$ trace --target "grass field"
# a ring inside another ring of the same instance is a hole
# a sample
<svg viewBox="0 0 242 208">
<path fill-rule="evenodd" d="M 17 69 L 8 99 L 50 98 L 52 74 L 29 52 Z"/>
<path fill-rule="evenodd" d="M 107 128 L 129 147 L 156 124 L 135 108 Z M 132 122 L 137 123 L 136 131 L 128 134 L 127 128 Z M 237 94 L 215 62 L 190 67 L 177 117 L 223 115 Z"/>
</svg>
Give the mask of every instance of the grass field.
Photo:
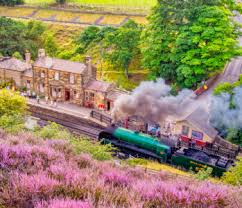
<svg viewBox="0 0 242 208">
<path fill-rule="evenodd" d="M 68 3 L 82 4 L 95 5 L 99 5 L 106 6 L 104 5 L 113 6 L 121 6 L 142 7 L 147 7 L 149 8 L 155 5 L 156 1 L 157 0 L 67 0 Z M 29 4 L 35 5 L 46 4 L 50 4 L 55 3 L 55 0 L 25 0 L 26 3 Z"/>
</svg>

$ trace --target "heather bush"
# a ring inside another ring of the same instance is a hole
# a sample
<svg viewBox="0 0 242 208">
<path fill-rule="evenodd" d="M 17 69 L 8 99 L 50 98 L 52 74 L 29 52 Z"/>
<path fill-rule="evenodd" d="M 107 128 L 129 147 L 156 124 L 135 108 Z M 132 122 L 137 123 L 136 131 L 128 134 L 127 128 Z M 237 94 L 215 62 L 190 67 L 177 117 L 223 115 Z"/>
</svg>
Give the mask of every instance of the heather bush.
<svg viewBox="0 0 242 208">
<path fill-rule="evenodd" d="M 101 162 L 92 159 L 92 157 L 86 154 L 81 154 L 66 140 L 46 140 L 36 139 L 30 134 L 7 135 L 0 130 L 0 204 L 6 207 L 11 208 L 15 207 L 22 208 L 74 208 L 78 207 L 89 208 L 96 207 L 104 208 L 108 207 L 112 208 L 116 207 L 129 208 L 180 207 L 192 208 L 199 207 L 212 207 L 217 208 L 229 206 L 234 207 L 234 205 L 239 204 L 238 199 L 241 189 L 219 184 L 213 184 L 206 181 L 200 181 L 190 178 L 180 177 L 175 180 L 169 176 L 166 172 L 156 173 L 152 173 L 139 168 L 123 167 L 119 167 L 110 161 Z"/>
<path fill-rule="evenodd" d="M 78 200 L 66 199 L 54 199 L 47 202 L 45 201 L 40 202 L 35 205 L 35 208 L 92 208 L 91 203 L 83 201 Z"/>
<path fill-rule="evenodd" d="M 113 185 L 114 186 L 128 186 L 130 184 L 131 178 L 132 177 L 128 177 L 126 172 L 119 170 L 114 169 L 110 169 L 109 171 L 103 173 L 103 176 L 105 183 L 109 183 Z"/>
</svg>

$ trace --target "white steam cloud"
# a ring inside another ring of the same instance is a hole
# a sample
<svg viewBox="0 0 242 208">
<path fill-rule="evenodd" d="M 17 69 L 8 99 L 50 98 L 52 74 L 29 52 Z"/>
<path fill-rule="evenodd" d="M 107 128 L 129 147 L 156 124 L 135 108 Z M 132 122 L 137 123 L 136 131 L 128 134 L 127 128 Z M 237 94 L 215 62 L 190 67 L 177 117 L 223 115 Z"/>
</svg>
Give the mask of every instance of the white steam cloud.
<svg viewBox="0 0 242 208">
<path fill-rule="evenodd" d="M 164 79 L 159 79 L 155 81 L 147 81 L 143 82 L 129 95 L 122 95 L 115 101 L 114 106 L 112 113 L 112 116 L 115 121 L 126 118 L 133 115 L 141 116 L 145 119 L 151 121 L 157 122 L 161 122 L 165 120 L 167 116 L 172 115 L 179 115 L 182 111 L 183 101 L 189 99 L 191 94 L 193 95 L 193 92 L 189 90 L 182 90 L 177 96 L 173 96 L 170 94 L 171 90 L 171 87 L 165 83 Z"/>
<path fill-rule="evenodd" d="M 241 129 L 242 127 L 242 87 L 238 87 L 233 90 L 233 94 L 232 98 L 231 95 L 227 93 L 224 93 L 218 96 L 213 96 L 211 102 L 209 110 L 210 110 L 210 123 L 216 128 L 222 130 L 225 128 L 230 128 Z M 232 102 L 232 107 L 231 105 Z"/>
</svg>

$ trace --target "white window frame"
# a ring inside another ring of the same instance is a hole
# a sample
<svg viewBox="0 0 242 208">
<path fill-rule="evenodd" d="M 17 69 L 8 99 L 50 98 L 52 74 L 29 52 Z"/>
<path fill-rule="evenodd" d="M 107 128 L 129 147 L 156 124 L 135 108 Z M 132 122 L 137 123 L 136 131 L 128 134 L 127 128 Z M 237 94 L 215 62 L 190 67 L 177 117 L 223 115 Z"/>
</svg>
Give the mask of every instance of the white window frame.
<svg viewBox="0 0 242 208">
<path fill-rule="evenodd" d="M 60 78 L 60 73 L 59 72 L 55 72 L 54 77 L 55 80 L 59 80 Z"/>
<path fill-rule="evenodd" d="M 70 80 L 69 78 L 70 84 L 75 84 L 75 75 L 71 73 L 70 76 Z"/>
</svg>

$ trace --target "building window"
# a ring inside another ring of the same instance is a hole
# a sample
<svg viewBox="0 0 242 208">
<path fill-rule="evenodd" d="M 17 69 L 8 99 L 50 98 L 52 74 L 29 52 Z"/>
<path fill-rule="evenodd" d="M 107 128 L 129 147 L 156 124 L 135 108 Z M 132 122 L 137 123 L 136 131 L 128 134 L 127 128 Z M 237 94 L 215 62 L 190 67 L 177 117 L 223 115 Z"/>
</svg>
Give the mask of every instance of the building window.
<svg viewBox="0 0 242 208">
<path fill-rule="evenodd" d="M 42 93 L 46 92 L 45 91 L 44 87 L 45 89 L 45 84 L 41 83 L 39 86 L 40 92 Z"/>
<path fill-rule="evenodd" d="M 94 93 L 89 93 L 89 97 L 90 101 L 94 101 L 94 97 L 95 97 Z"/>
<path fill-rule="evenodd" d="M 62 96 L 61 89 L 59 87 L 58 92 L 58 97 L 61 98 Z"/>
<path fill-rule="evenodd" d="M 93 102 L 95 97 L 95 94 L 91 92 L 85 92 L 85 99 L 86 101 L 90 101 Z"/>
<path fill-rule="evenodd" d="M 203 140 L 203 133 L 196 131 L 192 130 L 192 138 L 195 139 L 199 140 Z"/>
<path fill-rule="evenodd" d="M 45 71 L 41 71 L 40 76 L 42 77 L 40 78 L 45 78 Z"/>
<path fill-rule="evenodd" d="M 27 79 L 26 84 L 27 89 L 30 89 L 31 87 L 31 82 L 32 81 L 28 80 Z"/>
<path fill-rule="evenodd" d="M 55 78 L 55 80 L 59 80 L 60 76 L 59 72 L 55 72 L 54 80 Z"/>
<path fill-rule="evenodd" d="M 187 136 L 188 136 L 189 132 L 189 127 L 187 126 L 182 126 L 182 135 Z"/>
<path fill-rule="evenodd" d="M 75 82 L 75 78 L 74 74 L 70 74 L 70 84 L 74 84 Z"/>
</svg>

